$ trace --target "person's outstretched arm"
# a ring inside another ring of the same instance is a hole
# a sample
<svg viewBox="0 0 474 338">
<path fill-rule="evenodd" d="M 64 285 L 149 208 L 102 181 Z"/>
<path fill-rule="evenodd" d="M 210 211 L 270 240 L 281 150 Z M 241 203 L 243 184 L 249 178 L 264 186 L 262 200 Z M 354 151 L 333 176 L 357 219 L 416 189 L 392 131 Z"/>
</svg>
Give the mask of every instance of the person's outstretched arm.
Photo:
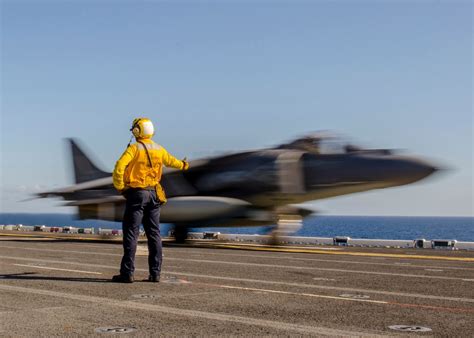
<svg viewBox="0 0 474 338">
<path fill-rule="evenodd" d="M 189 169 L 189 163 L 185 160 L 179 160 L 173 156 L 164 148 L 162 148 L 163 154 L 163 164 L 168 167 L 171 167 L 176 169 L 185 170 Z"/>
</svg>

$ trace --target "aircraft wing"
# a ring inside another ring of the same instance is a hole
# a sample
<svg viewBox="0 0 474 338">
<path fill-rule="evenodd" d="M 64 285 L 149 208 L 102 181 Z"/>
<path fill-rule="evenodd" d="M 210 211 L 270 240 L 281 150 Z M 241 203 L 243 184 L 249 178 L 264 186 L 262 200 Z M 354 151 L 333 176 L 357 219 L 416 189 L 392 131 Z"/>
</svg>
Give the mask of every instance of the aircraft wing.
<svg viewBox="0 0 474 338">
<path fill-rule="evenodd" d="M 98 179 L 86 182 L 73 185 L 66 187 L 48 191 L 45 191 L 37 193 L 37 196 L 42 198 L 58 196 L 61 197 L 83 190 L 95 189 L 102 188 L 113 185 L 112 180 L 112 176 Z"/>
</svg>

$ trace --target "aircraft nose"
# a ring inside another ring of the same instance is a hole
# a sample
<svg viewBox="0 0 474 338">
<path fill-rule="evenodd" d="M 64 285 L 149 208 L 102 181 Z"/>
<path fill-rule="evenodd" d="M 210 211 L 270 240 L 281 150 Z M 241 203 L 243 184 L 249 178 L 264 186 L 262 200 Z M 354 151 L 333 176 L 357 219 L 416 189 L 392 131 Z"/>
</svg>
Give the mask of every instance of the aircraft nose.
<svg viewBox="0 0 474 338">
<path fill-rule="evenodd" d="M 403 157 L 402 157 L 392 159 L 393 163 L 390 169 L 385 173 L 391 177 L 387 177 L 392 183 L 394 185 L 403 185 L 415 182 L 427 177 L 440 169 L 429 163 L 423 160 Z"/>
<path fill-rule="evenodd" d="M 345 185 L 354 187 L 366 184 L 374 184 L 381 188 L 398 186 L 412 183 L 418 181 L 431 175 L 439 169 L 432 164 L 418 158 L 404 156 L 382 155 L 369 153 L 367 154 L 357 154 L 344 157 L 332 158 L 322 158 L 315 156 L 307 156 L 305 159 L 305 183 L 308 189 L 326 188 Z"/>
</svg>

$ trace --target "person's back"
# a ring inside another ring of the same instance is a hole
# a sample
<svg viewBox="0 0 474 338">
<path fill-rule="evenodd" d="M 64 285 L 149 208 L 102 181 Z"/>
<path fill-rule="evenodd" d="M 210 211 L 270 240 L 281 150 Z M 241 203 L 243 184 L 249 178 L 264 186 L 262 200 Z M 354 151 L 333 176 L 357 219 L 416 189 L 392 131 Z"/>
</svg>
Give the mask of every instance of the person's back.
<svg viewBox="0 0 474 338">
<path fill-rule="evenodd" d="M 131 188 L 142 188 L 158 186 L 158 191 L 162 191 L 160 183 L 163 169 L 163 165 L 168 167 L 172 167 L 178 169 L 184 169 L 185 162 L 178 160 L 168 153 L 165 148 L 159 145 L 149 138 L 139 138 L 136 143 L 130 145 L 122 156 L 117 162 L 113 175 L 114 185 L 119 191 Z M 164 193 L 160 193 L 159 198 L 161 202 L 167 202 Z"/>
<path fill-rule="evenodd" d="M 153 142 L 154 128 L 152 122 L 146 118 L 139 118 L 134 120 L 131 130 L 136 139 L 136 143 L 129 145 L 116 164 L 113 174 L 113 182 L 115 187 L 126 199 L 126 205 L 123 220 L 123 240 L 124 254 L 121 264 L 120 275 L 114 276 L 112 280 L 116 282 L 133 282 L 134 266 L 135 255 L 139 232 L 139 227 L 142 222 L 148 239 L 149 259 L 149 281 L 159 281 L 162 259 L 162 251 L 159 227 L 160 205 L 166 202 L 166 197 L 160 183 L 163 169 L 163 165 L 186 171 L 190 166 L 185 160 L 181 161 L 169 154 L 166 149 Z"/>
</svg>

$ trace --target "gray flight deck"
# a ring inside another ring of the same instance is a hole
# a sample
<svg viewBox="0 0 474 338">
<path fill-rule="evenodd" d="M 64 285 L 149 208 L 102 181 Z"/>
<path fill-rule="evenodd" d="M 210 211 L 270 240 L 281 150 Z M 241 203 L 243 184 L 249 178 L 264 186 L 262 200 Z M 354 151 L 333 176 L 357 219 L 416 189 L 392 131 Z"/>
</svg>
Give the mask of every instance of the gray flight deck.
<svg viewBox="0 0 474 338">
<path fill-rule="evenodd" d="M 117 284 L 109 282 L 112 275 L 117 273 L 122 251 L 119 243 L 74 242 L 55 239 L 0 236 L 0 337 L 45 336 L 229 336 L 416 336 L 420 335 L 462 337 L 474 336 L 474 252 L 413 249 L 351 248 L 346 247 L 288 248 L 283 252 L 276 248 L 257 246 L 221 245 L 213 248 L 198 241 L 189 246 L 166 245 L 164 249 L 164 264 L 161 284 L 140 281 L 147 276 L 147 259 L 145 250 L 138 251 L 135 284 Z M 389 327 L 400 324 L 408 331 L 409 326 L 430 328 L 427 332 L 394 331 Z"/>
</svg>

